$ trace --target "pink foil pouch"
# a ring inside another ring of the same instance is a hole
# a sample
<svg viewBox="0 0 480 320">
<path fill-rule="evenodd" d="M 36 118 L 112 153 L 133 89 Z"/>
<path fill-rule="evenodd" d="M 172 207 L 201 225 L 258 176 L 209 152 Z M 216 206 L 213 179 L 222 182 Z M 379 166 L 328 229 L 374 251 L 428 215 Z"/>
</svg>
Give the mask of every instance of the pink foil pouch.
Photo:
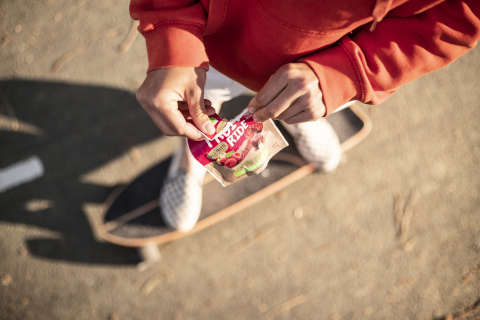
<svg viewBox="0 0 480 320">
<path fill-rule="evenodd" d="M 216 115 L 210 116 L 210 120 L 214 126 L 216 130 L 215 134 L 209 136 L 203 135 L 209 140 L 197 141 L 186 139 L 192 156 L 199 162 L 224 186 L 226 186 L 249 176 L 259 173 L 265 169 L 270 159 L 281 150 L 289 145 L 271 119 L 262 123 L 256 123 L 253 119 L 251 113 L 246 109 L 236 117 L 229 121 Z"/>
</svg>

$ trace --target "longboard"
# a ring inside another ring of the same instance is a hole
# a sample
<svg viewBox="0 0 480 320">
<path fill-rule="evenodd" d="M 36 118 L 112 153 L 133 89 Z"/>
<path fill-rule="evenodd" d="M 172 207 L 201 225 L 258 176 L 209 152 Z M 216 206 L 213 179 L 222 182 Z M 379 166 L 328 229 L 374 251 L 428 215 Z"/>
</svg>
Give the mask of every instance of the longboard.
<svg viewBox="0 0 480 320">
<path fill-rule="evenodd" d="M 261 174 L 249 177 L 227 187 L 222 187 L 211 175 L 207 174 L 204 183 L 204 189 L 208 188 L 209 194 L 216 194 L 215 199 L 210 198 L 206 200 L 207 195 L 204 191 L 203 205 L 199 220 L 196 225 L 191 231 L 184 233 L 173 230 L 165 225 L 160 215 L 161 205 L 158 199 L 160 190 L 167 173 L 172 158 L 166 159 L 144 172 L 127 185 L 116 189 L 110 194 L 105 203 L 105 210 L 99 233 L 104 240 L 121 246 L 136 247 L 140 249 L 140 254 L 145 261 L 138 266 L 143 269 L 150 263 L 157 261 L 160 257 L 157 245 L 179 239 L 191 235 L 217 223 L 279 191 L 305 176 L 315 171 L 315 167 L 303 160 L 296 149 L 291 136 L 279 125 L 280 129 L 290 145 L 272 158 L 267 167 Z M 370 118 L 359 106 L 355 104 L 337 113 L 331 114 L 327 119 L 336 131 L 341 143 L 342 152 L 346 152 L 364 139 L 370 133 L 372 125 Z"/>
</svg>

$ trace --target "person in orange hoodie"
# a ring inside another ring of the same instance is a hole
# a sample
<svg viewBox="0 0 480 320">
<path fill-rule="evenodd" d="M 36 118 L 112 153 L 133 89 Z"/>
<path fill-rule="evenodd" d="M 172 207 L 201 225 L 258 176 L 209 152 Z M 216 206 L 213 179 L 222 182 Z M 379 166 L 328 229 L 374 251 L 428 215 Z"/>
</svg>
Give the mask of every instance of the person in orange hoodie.
<svg viewBox="0 0 480 320">
<path fill-rule="evenodd" d="M 222 75 L 257 93 L 248 106 L 257 122 L 273 119 L 281 120 L 293 133 L 296 142 L 303 142 L 303 156 L 315 162 L 320 169 L 331 172 L 338 164 L 338 141 L 322 118 L 355 100 L 370 104 L 379 104 L 395 92 L 400 86 L 447 65 L 473 48 L 480 37 L 480 1 L 474 0 L 276 0 L 131 0 L 130 11 L 132 18 L 140 21 L 139 30 L 146 40 L 149 63 L 146 79 L 137 93 L 137 99 L 163 133 L 169 136 L 183 136 L 196 140 L 203 139 L 198 129 L 206 133 L 214 133 L 207 115 L 214 112 L 211 103 L 204 98 L 207 71 L 211 65 Z M 193 227 L 199 214 L 192 207 L 198 207 L 201 174 L 195 174 L 195 164 L 184 147 L 170 173 L 161 195 L 163 216 L 172 227 L 185 231 Z M 315 140 L 329 147 L 318 151 Z M 186 116 L 191 116 L 196 126 L 186 123 Z"/>
</svg>

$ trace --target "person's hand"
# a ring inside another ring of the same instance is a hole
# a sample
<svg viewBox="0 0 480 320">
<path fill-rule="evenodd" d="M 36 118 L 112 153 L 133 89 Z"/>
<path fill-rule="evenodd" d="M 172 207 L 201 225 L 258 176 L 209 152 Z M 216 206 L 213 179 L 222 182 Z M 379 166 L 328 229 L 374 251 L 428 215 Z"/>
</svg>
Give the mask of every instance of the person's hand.
<svg viewBox="0 0 480 320">
<path fill-rule="evenodd" d="M 197 127 L 205 133 L 210 134 L 216 132 L 207 115 L 215 114 L 215 109 L 211 107 L 211 102 L 204 99 L 204 88 L 206 80 L 206 70 L 203 68 L 187 67 L 175 67 L 171 68 L 163 68 L 150 71 L 147 75 L 146 79 L 138 90 L 136 96 L 138 101 L 163 133 L 168 136 L 185 136 L 193 140 L 203 140 L 204 138 L 196 127 L 186 121 L 191 117 Z"/>
<path fill-rule="evenodd" d="M 326 110 L 323 100 L 323 96 L 317 76 L 309 66 L 303 63 L 290 63 L 279 68 L 276 73 L 272 75 L 264 86 L 249 103 L 248 110 L 255 115 L 252 116 L 256 122 L 262 122 L 269 119 L 282 120 L 288 124 L 293 124 L 316 120 L 323 116 Z"/>
</svg>

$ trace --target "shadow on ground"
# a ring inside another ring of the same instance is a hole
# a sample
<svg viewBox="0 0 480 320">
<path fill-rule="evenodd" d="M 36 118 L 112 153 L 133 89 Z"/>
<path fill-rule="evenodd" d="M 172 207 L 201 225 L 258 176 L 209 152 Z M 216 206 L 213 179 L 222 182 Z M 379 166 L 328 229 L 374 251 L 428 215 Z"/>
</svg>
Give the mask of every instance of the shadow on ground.
<svg viewBox="0 0 480 320">
<path fill-rule="evenodd" d="M 139 261 L 135 250 L 97 242 L 94 238 L 91 227 L 81 205 L 87 203 L 102 203 L 112 189 L 105 187 L 80 182 L 79 176 L 104 164 L 126 152 L 132 144 L 140 144 L 160 137 L 161 133 L 140 106 L 131 92 L 103 87 L 29 81 L 0 81 L 0 87 L 4 97 L 1 110 L 4 118 L 11 112 L 6 104 L 12 105 L 17 118 L 21 124 L 20 129 L 36 127 L 32 134 L 19 131 L 15 132 L 1 129 L 0 136 L 1 153 L 0 164 L 2 168 L 37 154 L 45 166 L 45 174 L 42 178 L 6 191 L 0 195 L 0 220 L 20 224 L 33 225 L 62 234 L 57 239 L 30 239 L 25 242 L 29 252 L 38 257 L 88 263 L 111 264 L 131 264 Z M 54 205 L 50 208 L 30 211 L 25 208 L 25 203 L 34 199 L 43 199 Z"/>
</svg>

